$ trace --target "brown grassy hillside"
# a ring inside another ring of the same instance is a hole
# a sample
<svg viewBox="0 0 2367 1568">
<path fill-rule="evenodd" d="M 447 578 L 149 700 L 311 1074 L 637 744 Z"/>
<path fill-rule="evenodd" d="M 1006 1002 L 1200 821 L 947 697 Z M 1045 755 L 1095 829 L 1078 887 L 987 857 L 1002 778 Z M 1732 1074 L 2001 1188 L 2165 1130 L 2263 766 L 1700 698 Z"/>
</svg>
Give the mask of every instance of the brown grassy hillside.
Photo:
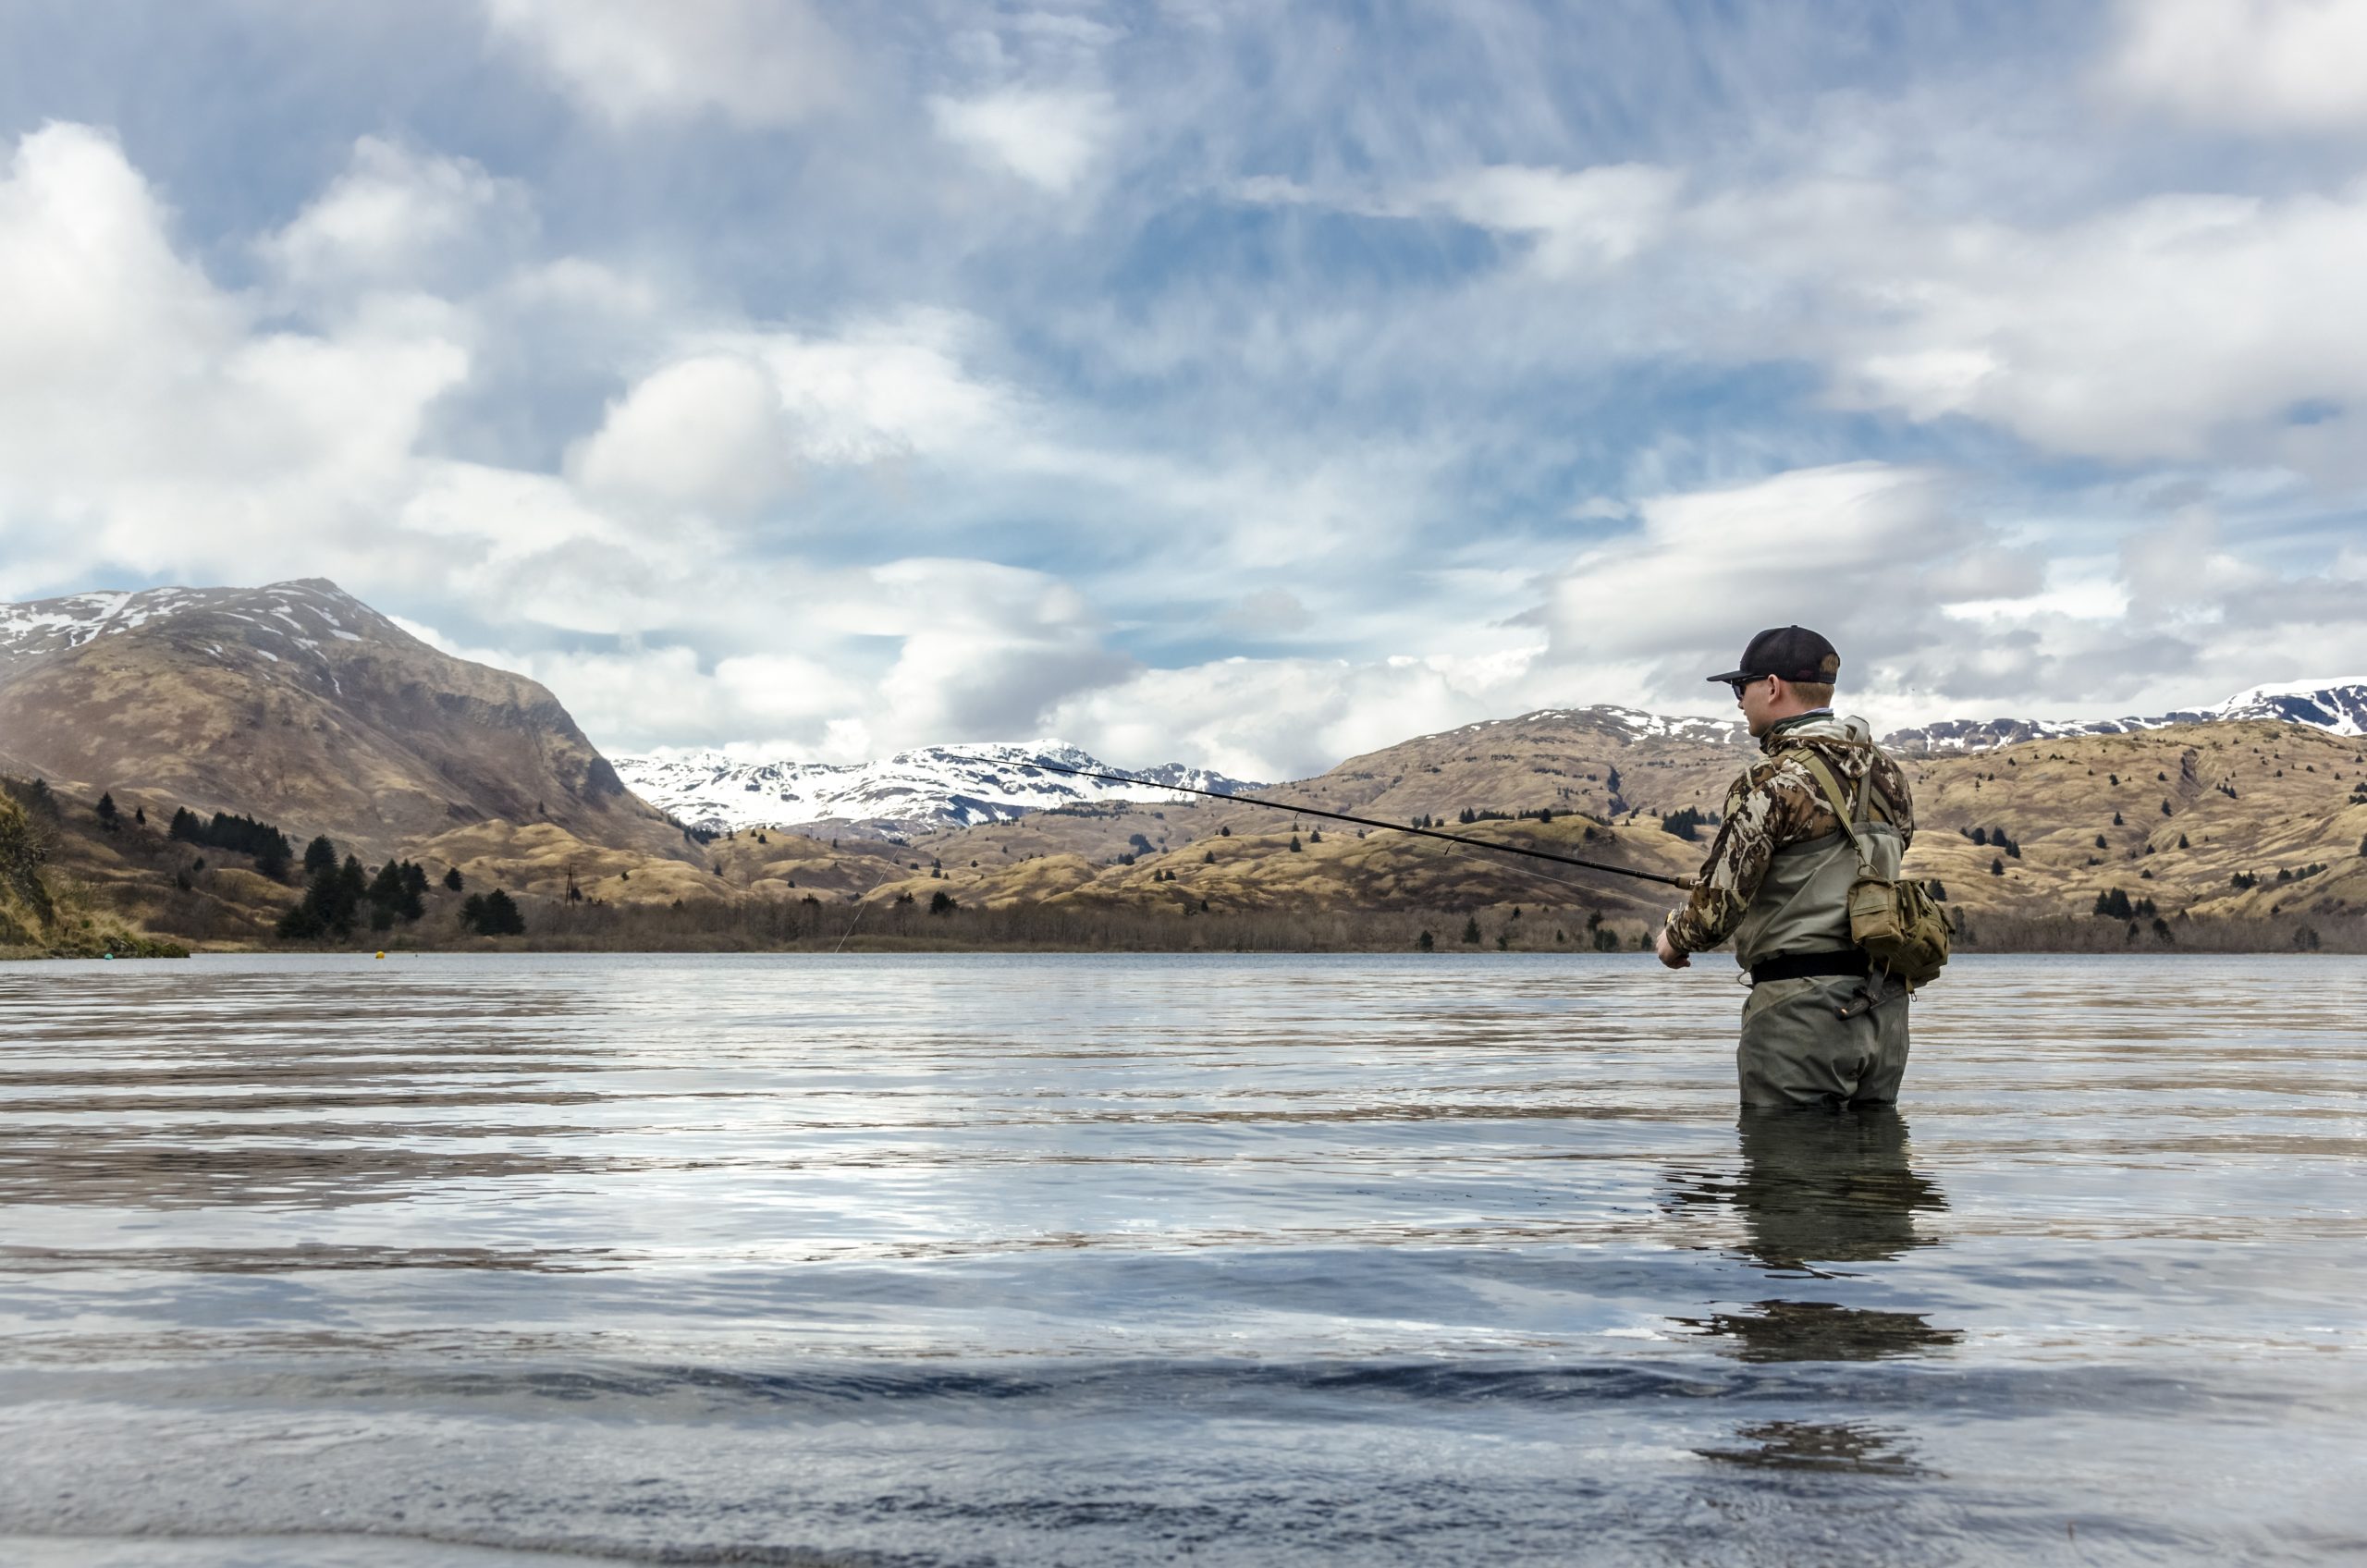
<svg viewBox="0 0 2367 1568">
<path fill-rule="evenodd" d="M 2097 897 L 2118 888 L 2131 900 L 2151 899 L 2164 916 L 2258 917 L 2338 916 L 2367 911 L 2367 750 L 2358 741 L 2291 723 L 2249 722 L 2180 726 L 2138 734 L 2035 741 L 1972 756 L 1907 762 L 1923 827 L 1907 864 L 1916 875 L 1941 879 L 1958 908 L 2004 916 L 2091 915 Z M 1971 829 L 1992 838 L 2002 826 L 2019 855 L 1971 841 Z"/>
<path fill-rule="evenodd" d="M 12 770 L 85 798 L 111 790 L 123 807 L 243 814 L 279 823 L 300 840 L 325 832 L 371 860 L 461 826 L 495 820 L 554 824 L 587 842 L 661 857 L 686 853 L 681 832 L 628 791 L 550 692 L 525 678 L 446 655 L 322 580 L 250 589 L 155 590 L 131 596 L 110 615 L 55 636 L 22 638 L 0 654 L 0 729 Z M 11 606 L 35 619 L 88 611 L 88 598 Z"/>
</svg>

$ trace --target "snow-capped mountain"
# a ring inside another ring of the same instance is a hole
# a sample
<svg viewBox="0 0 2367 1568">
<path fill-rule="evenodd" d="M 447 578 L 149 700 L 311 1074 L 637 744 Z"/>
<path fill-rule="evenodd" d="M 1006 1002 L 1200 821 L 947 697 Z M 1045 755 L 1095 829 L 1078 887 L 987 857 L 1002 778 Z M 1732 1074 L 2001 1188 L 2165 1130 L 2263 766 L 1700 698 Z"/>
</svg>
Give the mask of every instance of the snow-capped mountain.
<svg viewBox="0 0 2367 1568">
<path fill-rule="evenodd" d="M 2211 717 L 2222 719 L 2280 719 L 2307 724 L 2346 736 L 2367 734 L 2367 675 L 2253 687 L 2228 699 Z"/>
<path fill-rule="evenodd" d="M 1116 769 L 1073 745 L 1048 739 L 1034 742 L 955 744 L 915 749 L 871 763 L 841 765 L 787 762 L 746 763 L 712 752 L 617 757 L 618 773 L 637 794 L 689 827 L 719 831 L 834 823 L 851 833 L 904 835 L 1011 819 L 1034 812 L 1083 802 L 1122 800 L 1156 802 L 1180 799 L 1162 784 L 1229 794 L 1257 789 L 1257 785 L 1172 763 L 1150 769 Z M 1051 772 L 1040 764 L 1123 775 L 1139 782 L 1120 786 Z"/>
<path fill-rule="evenodd" d="M 179 807 L 256 815 L 303 838 L 322 832 L 365 858 L 412 849 L 446 832 L 489 821 L 554 826 L 584 843 L 665 856 L 688 854 L 681 831 L 628 792 L 552 692 L 523 677 L 462 660 L 432 647 L 325 579 L 308 579 L 249 587 L 172 587 L 90 593 L 0 606 L 0 771 L 116 798 L 155 813 Z"/>
<path fill-rule="evenodd" d="M 133 632 L 151 623 L 209 614 L 243 624 L 258 650 L 273 661 L 319 655 L 325 641 L 360 643 L 371 634 L 396 630 L 383 617 L 323 579 L 276 582 L 258 589 L 165 587 L 137 591 L 104 591 L 17 604 L 0 604 L 0 668 L 31 657 L 79 649 L 104 636 Z"/>
<path fill-rule="evenodd" d="M 1882 742 L 1894 749 L 1936 753 L 1981 751 L 2030 740 L 2140 731 L 2178 724 L 2250 720 L 2278 720 L 2305 724 L 2344 736 L 2367 735 L 2367 675 L 2273 684 L 2251 687 L 2206 710 L 2182 710 L 2158 716 L 2070 721 L 2018 719 L 1950 720 L 1891 733 Z"/>
<path fill-rule="evenodd" d="M 1663 715 L 1612 704 L 1596 704 L 1586 708 L 1539 710 L 1510 719 L 1482 721 L 1466 729 L 1474 733 L 1502 724 L 1525 725 L 1545 721 L 1566 720 L 1621 734 L 1632 741 L 1667 739 L 1715 744 L 1743 744 L 1751 741 L 1747 726 L 1737 719 L 1693 715 Z"/>
</svg>

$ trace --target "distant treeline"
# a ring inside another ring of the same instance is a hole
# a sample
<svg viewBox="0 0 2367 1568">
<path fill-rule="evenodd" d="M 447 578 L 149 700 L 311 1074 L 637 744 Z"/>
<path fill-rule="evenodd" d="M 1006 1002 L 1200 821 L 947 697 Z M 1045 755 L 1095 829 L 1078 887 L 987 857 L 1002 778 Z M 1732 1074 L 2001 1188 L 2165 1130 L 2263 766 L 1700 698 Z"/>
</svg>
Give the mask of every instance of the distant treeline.
<svg viewBox="0 0 2367 1568">
<path fill-rule="evenodd" d="M 2312 914 L 2256 917 L 2164 917 L 2152 912 L 2150 900 L 2138 900 L 2127 917 L 2118 913 L 2122 900 L 2103 899 L 2115 907 L 2087 914 L 2039 916 L 2002 913 L 1957 913 L 1956 950 L 1995 952 L 2367 952 L 2367 914 Z"/>
<path fill-rule="evenodd" d="M 1098 951 L 1526 951 L 1636 950 L 1650 930 L 1639 919 L 1606 920 L 1581 910 L 1531 906 L 1483 911 L 1284 911 L 1189 913 L 1172 906 L 1159 909 L 1061 903 L 968 909 L 940 892 L 930 905 L 909 901 L 857 906 L 840 900 L 695 900 L 673 906 L 553 903 L 534 910 L 532 948 L 576 950 L 768 950 L 989 949 Z"/>
<path fill-rule="evenodd" d="M 315 940 L 350 936 L 360 925 L 380 935 L 423 918 L 430 880 L 422 865 L 391 858 L 372 874 L 350 853 L 340 861 L 333 842 L 324 835 L 308 844 L 303 862 L 308 879 L 304 898 L 279 919 L 275 934 L 286 940 Z M 521 910 L 508 892 L 497 888 L 487 894 L 469 894 L 459 912 L 461 929 L 473 934 L 491 936 L 522 935 L 526 928 Z M 453 892 L 463 889 L 462 875 L 455 868 L 448 870 L 442 884 Z"/>
<path fill-rule="evenodd" d="M 168 828 L 168 837 L 178 840 L 249 855 L 254 859 L 257 872 L 274 880 L 285 880 L 294 859 L 294 850 L 288 839 L 279 828 L 247 816 L 216 812 L 208 823 L 185 808 L 177 808 Z"/>
<path fill-rule="evenodd" d="M 938 906 L 907 901 L 856 907 L 838 900 L 695 900 L 671 906 L 533 902 L 530 949 L 592 951 L 977 950 L 1320 952 L 1642 952 L 1657 922 L 1568 908 L 1493 906 L 1477 911 L 1245 911 L 1188 913 L 1181 910 L 1059 903 L 971 909 L 940 893 Z M 1959 952 L 2367 952 L 2367 917 L 2293 919 L 2183 919 L 2164 924 L 2165 937 L 2149 922 L 1977 914 L 1958 937 Z"/>
</svg>

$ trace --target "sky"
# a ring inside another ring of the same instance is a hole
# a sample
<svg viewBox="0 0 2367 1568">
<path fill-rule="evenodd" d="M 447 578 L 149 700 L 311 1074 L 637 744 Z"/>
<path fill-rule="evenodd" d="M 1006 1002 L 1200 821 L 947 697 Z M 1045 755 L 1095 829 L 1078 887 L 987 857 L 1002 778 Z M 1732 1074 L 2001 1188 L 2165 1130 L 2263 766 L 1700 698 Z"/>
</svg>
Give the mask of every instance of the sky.
<svg viewBox="0 0 2367 1568">
<path fill-rule="evenodd" d="M 1811 625 L 1843 652 L 1843 704 L 1885 728 L 1953 717 L 2091 717 L 2199 706 L 2251 685 L 2367 668 L 2367 0 L 1669 0 L 827 5 L 808 0 L 9 0 L 0 6 L 0 597 L 326 576 L 442 647 L 540 679 L 611 753 L 715 745 L 742 756 L 855 762 L 914 744 L 1060 736 L 1126 766 L 1181 761 L 1273 779 L 1471 720 L 1607 701 L 1667 712 L 1732 711 L 1705 681 L 1764 625 Z"/>
</svg>

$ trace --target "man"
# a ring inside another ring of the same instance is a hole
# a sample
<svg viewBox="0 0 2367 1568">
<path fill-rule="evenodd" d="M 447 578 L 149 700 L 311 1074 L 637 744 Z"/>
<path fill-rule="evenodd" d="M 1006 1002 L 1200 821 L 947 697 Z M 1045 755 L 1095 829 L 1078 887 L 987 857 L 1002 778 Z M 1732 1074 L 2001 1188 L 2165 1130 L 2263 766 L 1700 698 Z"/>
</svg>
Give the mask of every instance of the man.
<svg viewBox="0 0 2367 1568">
<path fill-rule="evenodd" d="M 1688 967 L 1691 955 L 1733 938 L 1737 962 L 1751 974 L 1736 1062 L 1744 1105 L 1885 1104 L 1895 1101 L 1908 1052 L 1907 986 L 1894 977 L 1871 975 L 1865 953 L 1852 941 L 1847 892 L 1860 874 L 1860 851 L 1832 802 L 1836 792 L 1848 811 L 1874 875 L 1894 879 L 1913 831 L 1911 801 L 1902 770 L 1876 746 L 1863 719 L 1837 717 L 1829 706 L 1841 661 L 1829 641 L 1812 631 L 1792 626 L 1762 631 L 1751 641 L 1737 669 L 1710 679 L 1730 686 L 1765 757 L 1748 767 L 1728 791 L 1721 827 L 1686 905 L 1672 913 L 1657 939 L 1658 956 L 1670 968 Z"/>
</svg>

